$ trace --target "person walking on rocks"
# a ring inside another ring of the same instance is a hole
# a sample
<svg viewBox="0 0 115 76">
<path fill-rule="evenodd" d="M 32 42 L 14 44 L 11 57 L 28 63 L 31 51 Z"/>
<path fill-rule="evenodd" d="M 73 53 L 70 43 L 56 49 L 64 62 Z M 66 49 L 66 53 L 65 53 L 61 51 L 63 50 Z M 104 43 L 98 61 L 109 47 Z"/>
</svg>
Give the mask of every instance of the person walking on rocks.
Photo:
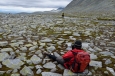
<svg viewBox="0 0 115 76">
<path fill-rule="evenodd" d="M 56 57 L 55 55 L 52 55 L 45 51 L 44 54 L 47 55 L 47 56 L 55 61 L 56 61 L 60 64 L 62 65 L 67 69 L 71 70 L 71 71 L 76 73 L 81 72 L 83 72 L 89 64 L 90 60 L 90 55 L 82 49 L 82 42 L 79 40 L 78 40 L 71 46 L 72 48 L 72 50 L 67 51 L 64 55 L 60 57 Z"/>
<path fill-rule="evenodd" d="M 64 11 L 62 14 L 62 18 L 64 18 Z"/>
</svg>

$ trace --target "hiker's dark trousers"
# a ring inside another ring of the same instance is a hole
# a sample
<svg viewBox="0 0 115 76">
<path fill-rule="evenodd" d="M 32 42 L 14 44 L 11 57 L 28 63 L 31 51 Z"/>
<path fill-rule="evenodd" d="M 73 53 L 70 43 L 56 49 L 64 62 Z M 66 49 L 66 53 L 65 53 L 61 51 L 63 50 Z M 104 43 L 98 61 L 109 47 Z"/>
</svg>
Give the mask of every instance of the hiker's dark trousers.
<svg viewBox="0 0 115 76">
<path fill-rule="evenodd" d="M 61 56 L 57 57 L 54 55 L 48 54 L 47 56 L 53 60 L 56 61 L 63 66 L 64 66 L 64 60 Z"/>
</svg>

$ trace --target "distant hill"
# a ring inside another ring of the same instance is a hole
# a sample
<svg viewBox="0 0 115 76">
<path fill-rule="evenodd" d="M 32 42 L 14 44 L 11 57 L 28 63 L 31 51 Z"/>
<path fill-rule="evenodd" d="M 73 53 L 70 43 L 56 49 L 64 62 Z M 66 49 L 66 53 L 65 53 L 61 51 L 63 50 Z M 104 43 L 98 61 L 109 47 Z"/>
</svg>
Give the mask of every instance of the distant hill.
<svg viewBox="0 0 115 76">
<path fill-rule="evenodd" d="M 74 0 L 70 2 L 62 11 L 63 12 L 85 12 L 88 13 L 86 12 L 100 13 L 106 13 L 104 12 L 109 13 L 115 13 L 115 0 Z"/>
</svg>

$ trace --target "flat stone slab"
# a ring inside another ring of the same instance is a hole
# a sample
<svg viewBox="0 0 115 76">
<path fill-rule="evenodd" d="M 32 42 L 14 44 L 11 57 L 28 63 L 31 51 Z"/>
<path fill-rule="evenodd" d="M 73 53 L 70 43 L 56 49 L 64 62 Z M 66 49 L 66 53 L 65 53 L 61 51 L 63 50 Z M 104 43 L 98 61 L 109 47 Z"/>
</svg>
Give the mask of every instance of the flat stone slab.
<svg viewBox="0 0 115 76">
<path fill-rule="evenodd" d="M 48 38 L 47 38 L 43 40 L 39 40 L 42 42 L 52 42 L 52 40 Z"/>
<path fill-rule="evenodd" d="M 0 46 L 4 46 L 8 45 L 8 42 L 6 41 L 0 41 Z"/>
<path fill-rule="evenodd" d="M 37 64 L 41 62 L 43 60 L 41 59 L 36 55 L 33 55 L 30 60 L 35 64 Z"/>
<path fill-rule="evenodd" d="M 107 67 L 105 68 L 109 71 L 110 71 L 113 76 L 115 76 L 115 72 L 113 68 Z"/>
<path fill-rule="evenodd" d="M 51 52 L 55 50 L 56 48 L 54 46 L 51 46 L 46 48 L 47 50 L 47 51 Z"/>
<path fill-rule="evenodd" d="M 100 61 L 90 61 L 89 65 L 92 66 L 96 67 L 100 67 L 101 69 L 102 65 L 102 62 Z"/>
<path fill-rule="evenodd" d="M 10 56 L 9 55 L 8 53 L 7 53 L 0 53 L 0 61 L 2 61 Z"/>
<path fill-rule="evenodd" d="M 61 74 L 49 72 L 42 72 L 42 76 L 63 76 Z"/>
<path fill-rule="evenodd" d="M 82 73 L 74 73 L 71 71 L 67 69 L 65 69 L 63 75 L 64 76 L 86 76 L 87 73 L 88 75 L 88 70 L 87 69 Z"/>
<path fill-rule="evenodd" d="M 105 56 L 113 56 L 115 55 L 110 52 L 106 51 L 107 52 L 103 51 L 105 52 L 101 52 L 99 53 Z"/>
<path fill-rule="evenodd" d="M 11 76 L 20 76 L 20 74 L 11 74 Z"/>
<path fill-rule="evenodd" d="M 54 63 L 50 62 L 49 62 L 45 64 L 44 63 L 43 67 L 51 69 L 56 67 L 56 65 Z"/>
<path fill-rule="evenodd" d="M 8 60 L 4 60 L 2 63 L 2 64 L 7 66 L 7 67 L 15 69 L 19 69 L 22 64 L 23 66 L 24 62 L 23 62 L 19 59 L 6 59 Z"/>
<path fill-rule="evenodd" d="M 14 50 L 11 48 L 4 48 L 0 50 L 2 51 L 0 52 L 10 52 Z"/>
<path fill-rule="evenodd" d="M 93 59 L 97 59 L 98 58 L 97 55 L 94 54 L 90 54 L 90 58 Z"/>
<path fill-rule="evenodd" d="M 20 72 L 22 75 L 27 76 L 34 76 L 33 72 L 29 67 L 25 66 L 24 67 Z"/>
</svg>

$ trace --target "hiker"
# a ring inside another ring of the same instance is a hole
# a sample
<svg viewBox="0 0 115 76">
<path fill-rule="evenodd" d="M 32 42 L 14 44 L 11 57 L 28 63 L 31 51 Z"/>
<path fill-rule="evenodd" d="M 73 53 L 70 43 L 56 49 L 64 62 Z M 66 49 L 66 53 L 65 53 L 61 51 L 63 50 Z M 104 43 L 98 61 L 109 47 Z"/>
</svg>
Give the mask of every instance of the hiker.
<svg viewBox="0 0 115 76">
<path fill-rule="evenodd" d="M 67 52 L 61 57 L 57 57 L 54 55 L 52 55 L 46 52 L 44 52 L 45 56 L 46 54 L 47 56 L 55 61 L 57 61 L 59 64 L 63 65 L 66 69 L 70 69 L 71 71 L 76 73 L 79 72 L 83 72 L 86 68 L 88 65 L 90 61 L 90 57 L 89 54 L 82 49 L 82 42 L 78 40 L 71 46 L 72 48 L 72 50 L 70 50 Z M 79 58 L 79 55 L 77 54 L 81 53 L 82 54 L 83 53 L 85 55 L 86 53 L 86 56 L 83 57 L 87 57 L 85 58 L 88 60 L 82 61 L 83 59 L 82 60 L 78 59 L 77 61 L 75 58 L 75 54 L 77 56 L 78 55 Z M 82 63 L 78 64 L 80 61 L 84 62 L 83 63 L 82 65 Z M 79 62 L 77 62 L 78 60 Z"/>
<path fill-rule="evenodd" d="M 62 13 L 62 18 L 64 18 L 64 13 Z"/>
</svg>

